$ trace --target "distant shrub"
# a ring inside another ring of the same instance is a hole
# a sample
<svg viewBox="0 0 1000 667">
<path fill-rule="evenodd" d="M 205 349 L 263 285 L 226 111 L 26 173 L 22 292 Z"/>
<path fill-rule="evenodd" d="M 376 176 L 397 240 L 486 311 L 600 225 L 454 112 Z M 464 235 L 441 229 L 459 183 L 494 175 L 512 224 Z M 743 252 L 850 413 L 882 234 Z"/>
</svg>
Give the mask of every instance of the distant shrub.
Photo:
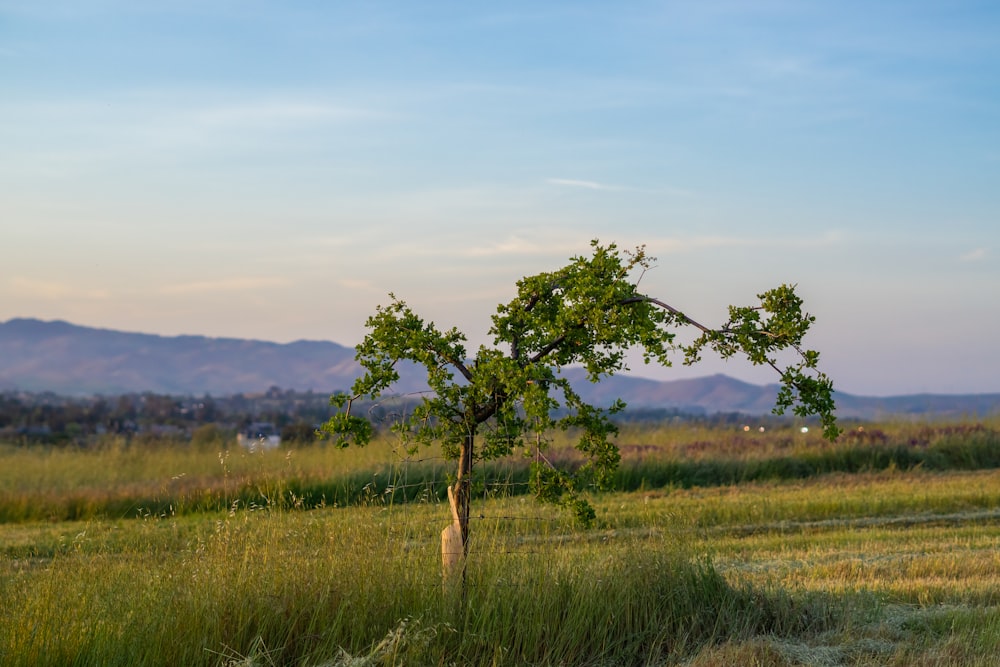
<svg viewBox="0 0 1000 667">
<path fill-rule="evenodd" d="M 229 430 L 225 429 L 214 423 L 209 423 L 196 427 L 192 433 L 191 442 L 193 446 L 206 448 L 219 447 L 223 446 L 230 442 L 234 436 Z"/>
<path fill-rule="evenodd" d="M 282 444 L 297 444 L 299 445 L 312 444 L 317 441 L 316 430 L 316 426 L 310 423 L 299 421 L 288 424 L 281 429 L 280 436 Z"/>
</svg>

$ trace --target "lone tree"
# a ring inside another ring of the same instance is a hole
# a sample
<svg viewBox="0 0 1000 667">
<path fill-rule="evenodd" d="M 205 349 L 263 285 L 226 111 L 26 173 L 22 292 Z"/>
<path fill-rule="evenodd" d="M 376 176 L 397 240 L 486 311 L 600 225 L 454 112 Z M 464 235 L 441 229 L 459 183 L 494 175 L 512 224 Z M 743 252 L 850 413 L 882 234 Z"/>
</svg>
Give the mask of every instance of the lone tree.
<svg viewBox="0 0 1000 667">
<path fill-rule="evenodd" d="M 639 281 L 654 260 L 642 247 L 622 252 L 613 244 L 605 246 L 594 240 L 590 257 L 573 257 L 565 268 L 520 279 L 516 298 L 498 308 L 492 320 L 493 347 L 481 346 L 471 358 L 465 348 L 466 336 L 455 328 L 444 331 L 418 317 L 403 301 L 390 294 L 391 301 L 366 321 L 369 332 L 357 350 L 357 359 L 367 372 L 354 383 L 351 395 L 337 394 L 330 400 L 341 409 L 322 427 L 341 446 L 366 444 L 374 434 L 371 422 L 351 411 L 355 401 L 378 399 L 398 378 L 398 362 L 415 362 L 425 368 L 430 391 L 420 404 L 392 426 L 411 450 L 439 442 L 446 458 L 458 461 L 456 479 L 448 490 L 455 522 L 441 536 L 445 569 L 468 554 L 471 479 L 474 463 L 506 456 L 527 445 L 544 451 L 548 435 L 558 428 L 580 434 L 576 446 L 587 462 L 573 471 L 555 468 L 539 454 L 531 468 L 531 489 L 540 499 L 568 506 L 585 524 L 595 519 L 594 511 L 579 493 L 586 488 L 606 488 L 619 461 L 619 451 L 611 439 L 618 431 L 610 417 L 626 406 L 619 399 L 606 411 L 585 403 L 560 371 L 569 365 L 582 365 L 592 383 L 626 369 L 626 352 L 641 347 L 644 361 L 670 365 L 671 354 L 682 353 L 684 364 L 695 364 L 706 347 L 726 358 L 742 353 L 755 365 L 770 365 L 780 376 L 781 385 L 774 410 L 779 415 L 790 407 L 797 416 L 819 415 L 826 438 L 836 438 L 832 381 L 817 369 L 818 352 L 802 348 L 802 340 L 815 318 L 802 311 L 802 301 L 787 284 L 758 295 L 759 305 L 729 308 L 729 321 L 715 329 L 704 326 L 663 301 L 639 292 Z M 696 339 L 687 345 L 675 342 L 676 329 L 687 326 L 699 330 Z M 779 364 L 779 352 L 792 350 L 792 363 Z"/>
</svg>

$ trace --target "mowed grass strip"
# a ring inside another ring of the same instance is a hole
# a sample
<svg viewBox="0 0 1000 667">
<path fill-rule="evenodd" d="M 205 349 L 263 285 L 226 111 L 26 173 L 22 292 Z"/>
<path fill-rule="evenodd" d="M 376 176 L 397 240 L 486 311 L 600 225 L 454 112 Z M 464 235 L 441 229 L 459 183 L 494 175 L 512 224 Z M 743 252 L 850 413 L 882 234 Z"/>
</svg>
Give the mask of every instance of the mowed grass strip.
<svg viewBox="0 0 1000 667">
<path fill-rule="evenodd" d="M 988 606 L 1000 605 L 1000 470 L 927 474 L 923 472 L 827 476 L 805 482 L 743 485 L 724 488 L 683 490 L 622 495 L 618 505 L 603 504 L 601 518 L 624 527 L 657 527 L 661 533 L 673 533 L 696 551 L 710 554 L 717 567 L 735 580 L 778 586 L 787 592 L 870 593 L 887 602 L 906 604 L 966 604 Z"/>
</svg>

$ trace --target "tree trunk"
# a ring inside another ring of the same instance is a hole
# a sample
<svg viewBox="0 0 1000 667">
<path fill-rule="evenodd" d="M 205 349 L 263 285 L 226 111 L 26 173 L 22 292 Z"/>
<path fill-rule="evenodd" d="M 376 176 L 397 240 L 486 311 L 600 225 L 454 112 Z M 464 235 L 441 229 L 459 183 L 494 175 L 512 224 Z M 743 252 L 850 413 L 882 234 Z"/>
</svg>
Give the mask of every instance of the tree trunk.
<svg viewBox="0 0 1000 667">
<path fill-rule="evenodd" d="M 462 540 L 463 556 L 467 555 L 468 551 L 470 509 L 471 495 L 471 482 L 474 440 L 474 434 L 468 434 L 465 439 L 459 461 L 459 465 L 455 488 L 455 495 Z"/>
<path fill-rule="evenodd" d="M 465 564 L 468 551 L 472 464 L 473 456 L 474 434 L 467 435 L 460 454 L 456 483 L 448 488 L 449 502 L 452 514 L 453 523 L 442 531 L 442 561 L 443 575 L 446 580 L 455 578 L 460 570 L 464 589 L 466 568 Z"/>
</svg>

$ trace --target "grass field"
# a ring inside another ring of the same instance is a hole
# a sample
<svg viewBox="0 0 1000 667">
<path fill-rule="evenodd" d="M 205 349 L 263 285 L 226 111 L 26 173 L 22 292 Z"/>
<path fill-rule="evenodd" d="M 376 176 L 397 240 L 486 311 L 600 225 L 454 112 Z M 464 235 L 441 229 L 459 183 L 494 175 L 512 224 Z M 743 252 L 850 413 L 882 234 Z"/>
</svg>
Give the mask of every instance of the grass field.
<svg viewBox="0 0 1000 667">
<path fill-rule="evenodd" d="M 684 428 L 640 429 L 623 433 L 622 490 L 593 497 L 599 525 L 590 531 L 576 528 L 567 516 L 518 493 L 518 464 L 490 471 L 515 486 L 483 487 L 475 502 L 466 596 L 441 585 L 439 533 L 448 520 L 438 490 L 449 467 L 438 461 L 401 465 L 386 442 L 369 449 L 341 451 L 320 447 L 278 452 L 215 451 L 179 446 L 137 450 L 119 442 L 93 451 L 6 447 L 0 455 L 0 665 L 479 665 L 995 665 L 1000 654 L 1000 470 L 986 464 L 1000 449 L 993 425 L 864 427 L 883 436 L 855 436 L 830 446 L 791 431 L 764 436 Z M 688 471 L 663 486 L 656 483 L 671 466 Z M 343 502 L 323 502 L 325 492 L 342 493 Z"/>
</svg>

